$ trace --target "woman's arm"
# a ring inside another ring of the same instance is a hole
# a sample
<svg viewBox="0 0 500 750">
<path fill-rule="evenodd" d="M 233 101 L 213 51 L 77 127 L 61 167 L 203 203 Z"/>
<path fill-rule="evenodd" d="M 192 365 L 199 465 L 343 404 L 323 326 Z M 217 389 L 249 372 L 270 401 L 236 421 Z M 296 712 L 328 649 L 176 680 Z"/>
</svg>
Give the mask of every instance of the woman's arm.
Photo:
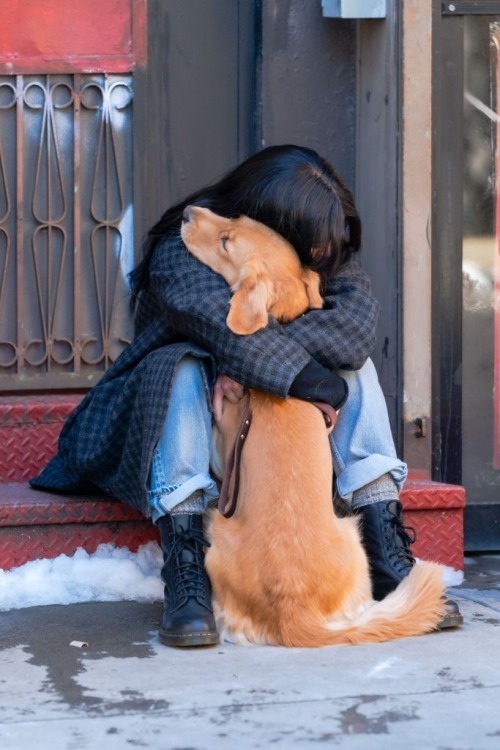
<svg viewBox="0 0 500 750">
<path fill-rule="evenodd" d="M 334 278 L 329 281 L 324 292 L 325 306 L 320 310 L 312 310 L 284 327 L 288 336 L 301 343 L 315 360 L 332 370 L 343 369 L 359 369 L 372 352 L 375 345 L 379 305 L 371 293 L 369 279 L 356 261 L 350 261 L 342 266 Z"/>
<path fill-rule="evenodd" d="M 157 305 L 157 315 L 162 317 L 169 327 L 214 355 L 219 373 L 227 375 L 246 386 L 258 388 L 285 398 L 295 377 L 310 360 L 310 355 L 300 343 L 286 335 L 282 326 L 272 319 L 268 327 L 248 336 L 235 335 L 227 326 L 226 319 L 232 294 L 224 279 L 192 256 L 180 239 L 171 239 L 158 246 L 153 257 L 150 270 L 150 290 Z"/>
<path fill-rule="evenodd" d="M 286 396 L 294 379 L 313 358 L 333 371 L 339 367 L 354 368 L 361 366 L 373 347 L 376 304 L 370 294 L 367 278 L 356 264 L 348 264 L 328 286 L 324 310 L 309 312 L 296 321 L 284 326 L 271 319 L 268 327 L 248 337 L 237 336 L 228 329 L 226 322 L 231 292 L 224 280 L 194 258 L 179 239 L 162 243 L 156 250 L 151 267 L 151 290 L 158 303 L 158 312 L 172 328 L 212 353 L 217 361 L 219 371 L 246 385 Z M 364 331 L 363 320 L 368 329 Z"/>
</svg>

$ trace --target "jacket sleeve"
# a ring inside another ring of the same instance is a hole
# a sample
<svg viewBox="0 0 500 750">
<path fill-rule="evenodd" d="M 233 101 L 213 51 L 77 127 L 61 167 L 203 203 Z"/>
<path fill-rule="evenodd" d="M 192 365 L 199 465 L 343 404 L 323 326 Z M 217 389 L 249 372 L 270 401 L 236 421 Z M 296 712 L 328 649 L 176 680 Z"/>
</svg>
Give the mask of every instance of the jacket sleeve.
<svg viewBox="0 0 500 750">
<path fill-rule="evenodd" d="M 284 397 L 288 395 L 290 386 L 297 375 L 310 360 L 310 355 L 298 340 L 287 336 L 283 327 L 272 318 L 267 327 L 249 336 L 239 336 L 230 331 L 226 324 L 231 292 L 224 279 L 192 256 L 179 238 L 169 240 L 158 245 L 154 253 L 150 269 L 150 292 L 157 305 L 157 313 L 174 332 L 199 345 L 214 356 L 218 371 L 249 387 L 253 387 Z"/>
<path fill-rule="evenodd" d="M 156 248 L 150 269 L 151 291 L 158 304 L 158 313 L 172 329 L 211 352 L 216 360 L 219 371 L 250 387 L 259 388 L 284 397 L 288 395 L 291 384 L 312 357 L 331 369 L 360 367 L 370 352 L 375 337 L 370 325 L 377 314 L 372 309 L 370 317 L 367 311 L 376 305 L 371 297 L 367 278 L 356 264 L 349 263 L 329 284 L 325 296 L 325 309 L 318 311 L 310 311 L 288 325 L 282 325 L 271 318 L 268 327 L 249 336 L 238 336 L 228 329 L 226 322 L 231 292 L 224 279 L 192 256 L 179 238 L 164 242 Z M 359 333 L 364 337 L 361 345 L 352 340 Z M 355 307 L 364 302 L 363 309 L 358 312 Z M 370 329 L 367 334 L 364 325 Z"/>
<path fill-rule="evenodd" d="M 292 339 L 300 342 L 314 359 L 329 369 L 336 370 L 340 368 L 351 370 L 360 368 L 374 349 L 379 311 L 379 304 L 371 293 L 370 282 L 368 277 L 357 262 L 351 260 L 342 266 L 334 278 L 329 281 L 323 293 L 325 301 L 323 309 L 310 311 L 285 326 L 286 333 Z"/>
</svg>

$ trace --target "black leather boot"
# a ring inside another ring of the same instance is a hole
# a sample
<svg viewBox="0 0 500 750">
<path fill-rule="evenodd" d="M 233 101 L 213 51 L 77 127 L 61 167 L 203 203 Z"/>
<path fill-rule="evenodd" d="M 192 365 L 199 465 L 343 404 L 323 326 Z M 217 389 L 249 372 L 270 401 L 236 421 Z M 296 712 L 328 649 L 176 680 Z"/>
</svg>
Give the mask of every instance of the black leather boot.
<svg viewBox="0 0 500 750">
<path fill-rule="evenodd" d="M 209 579 L 204 567 L 204 548 L 210 544 L 203 538 L 202 518 L 201 514 L 174 514 L 161 517 L 158 522 L 164 559 L 164 564 L 161 575 L 165 585 L 165 607 L 159 634 L 160 641 L 166 645 L 181 647 L 215 645 L 219 640 L 211 603 L 211 588 Z"/>
<path fill-rule="evenodd" d="M 361 528 L 363 544 L 368 557 L 371 572 L 373 596 L 375 600 L 381 600 L 396 588 L 403 578 L 407 576 L 416 562 L 410 550 L 410 546 L 415 540 L 415 530 L 403 525 L 401 502 L 395 500 L 377 502 L 363 506 L 353 512 L 361 518 Z M 446 598 L 446 613 L 438 627 L 442 629 L 462 625 L 463 618 L 455 601 Z"/>
</svg>

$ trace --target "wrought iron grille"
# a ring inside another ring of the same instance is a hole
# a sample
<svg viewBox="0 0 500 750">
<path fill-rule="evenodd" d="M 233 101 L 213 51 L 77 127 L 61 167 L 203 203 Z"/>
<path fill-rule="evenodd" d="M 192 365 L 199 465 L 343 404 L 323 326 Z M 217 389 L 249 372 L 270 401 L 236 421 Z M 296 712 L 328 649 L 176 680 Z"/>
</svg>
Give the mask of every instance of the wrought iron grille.
<svg viewBox="0 0 500 750">
<path fill-rule="evenodd" d="M 95 75 L 58 75 L 0 76 L 0 390 L 87 387 L 97 381 L 126 345 L 131 335 L 127 274 L 133 264 L 132 163 L 132 76 L 99 74 Z"/>
</svg>

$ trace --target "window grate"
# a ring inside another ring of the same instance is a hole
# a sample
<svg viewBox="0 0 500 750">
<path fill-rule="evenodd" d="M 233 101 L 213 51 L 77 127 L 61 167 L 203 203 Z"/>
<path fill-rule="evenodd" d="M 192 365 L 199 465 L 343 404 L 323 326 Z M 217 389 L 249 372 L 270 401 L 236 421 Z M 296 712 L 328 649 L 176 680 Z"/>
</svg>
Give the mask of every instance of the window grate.
<svg viewBox="0 0 500 750">
<path fill-rule="evenodd" d="M 0 390 L 87 387 L 97 381 L 126 345 L 131 334 L 126 275 L 133 265 L 132 164 L 132 78 L 129 74 L 39 75 L 0 76 Z"/>
</svg>

